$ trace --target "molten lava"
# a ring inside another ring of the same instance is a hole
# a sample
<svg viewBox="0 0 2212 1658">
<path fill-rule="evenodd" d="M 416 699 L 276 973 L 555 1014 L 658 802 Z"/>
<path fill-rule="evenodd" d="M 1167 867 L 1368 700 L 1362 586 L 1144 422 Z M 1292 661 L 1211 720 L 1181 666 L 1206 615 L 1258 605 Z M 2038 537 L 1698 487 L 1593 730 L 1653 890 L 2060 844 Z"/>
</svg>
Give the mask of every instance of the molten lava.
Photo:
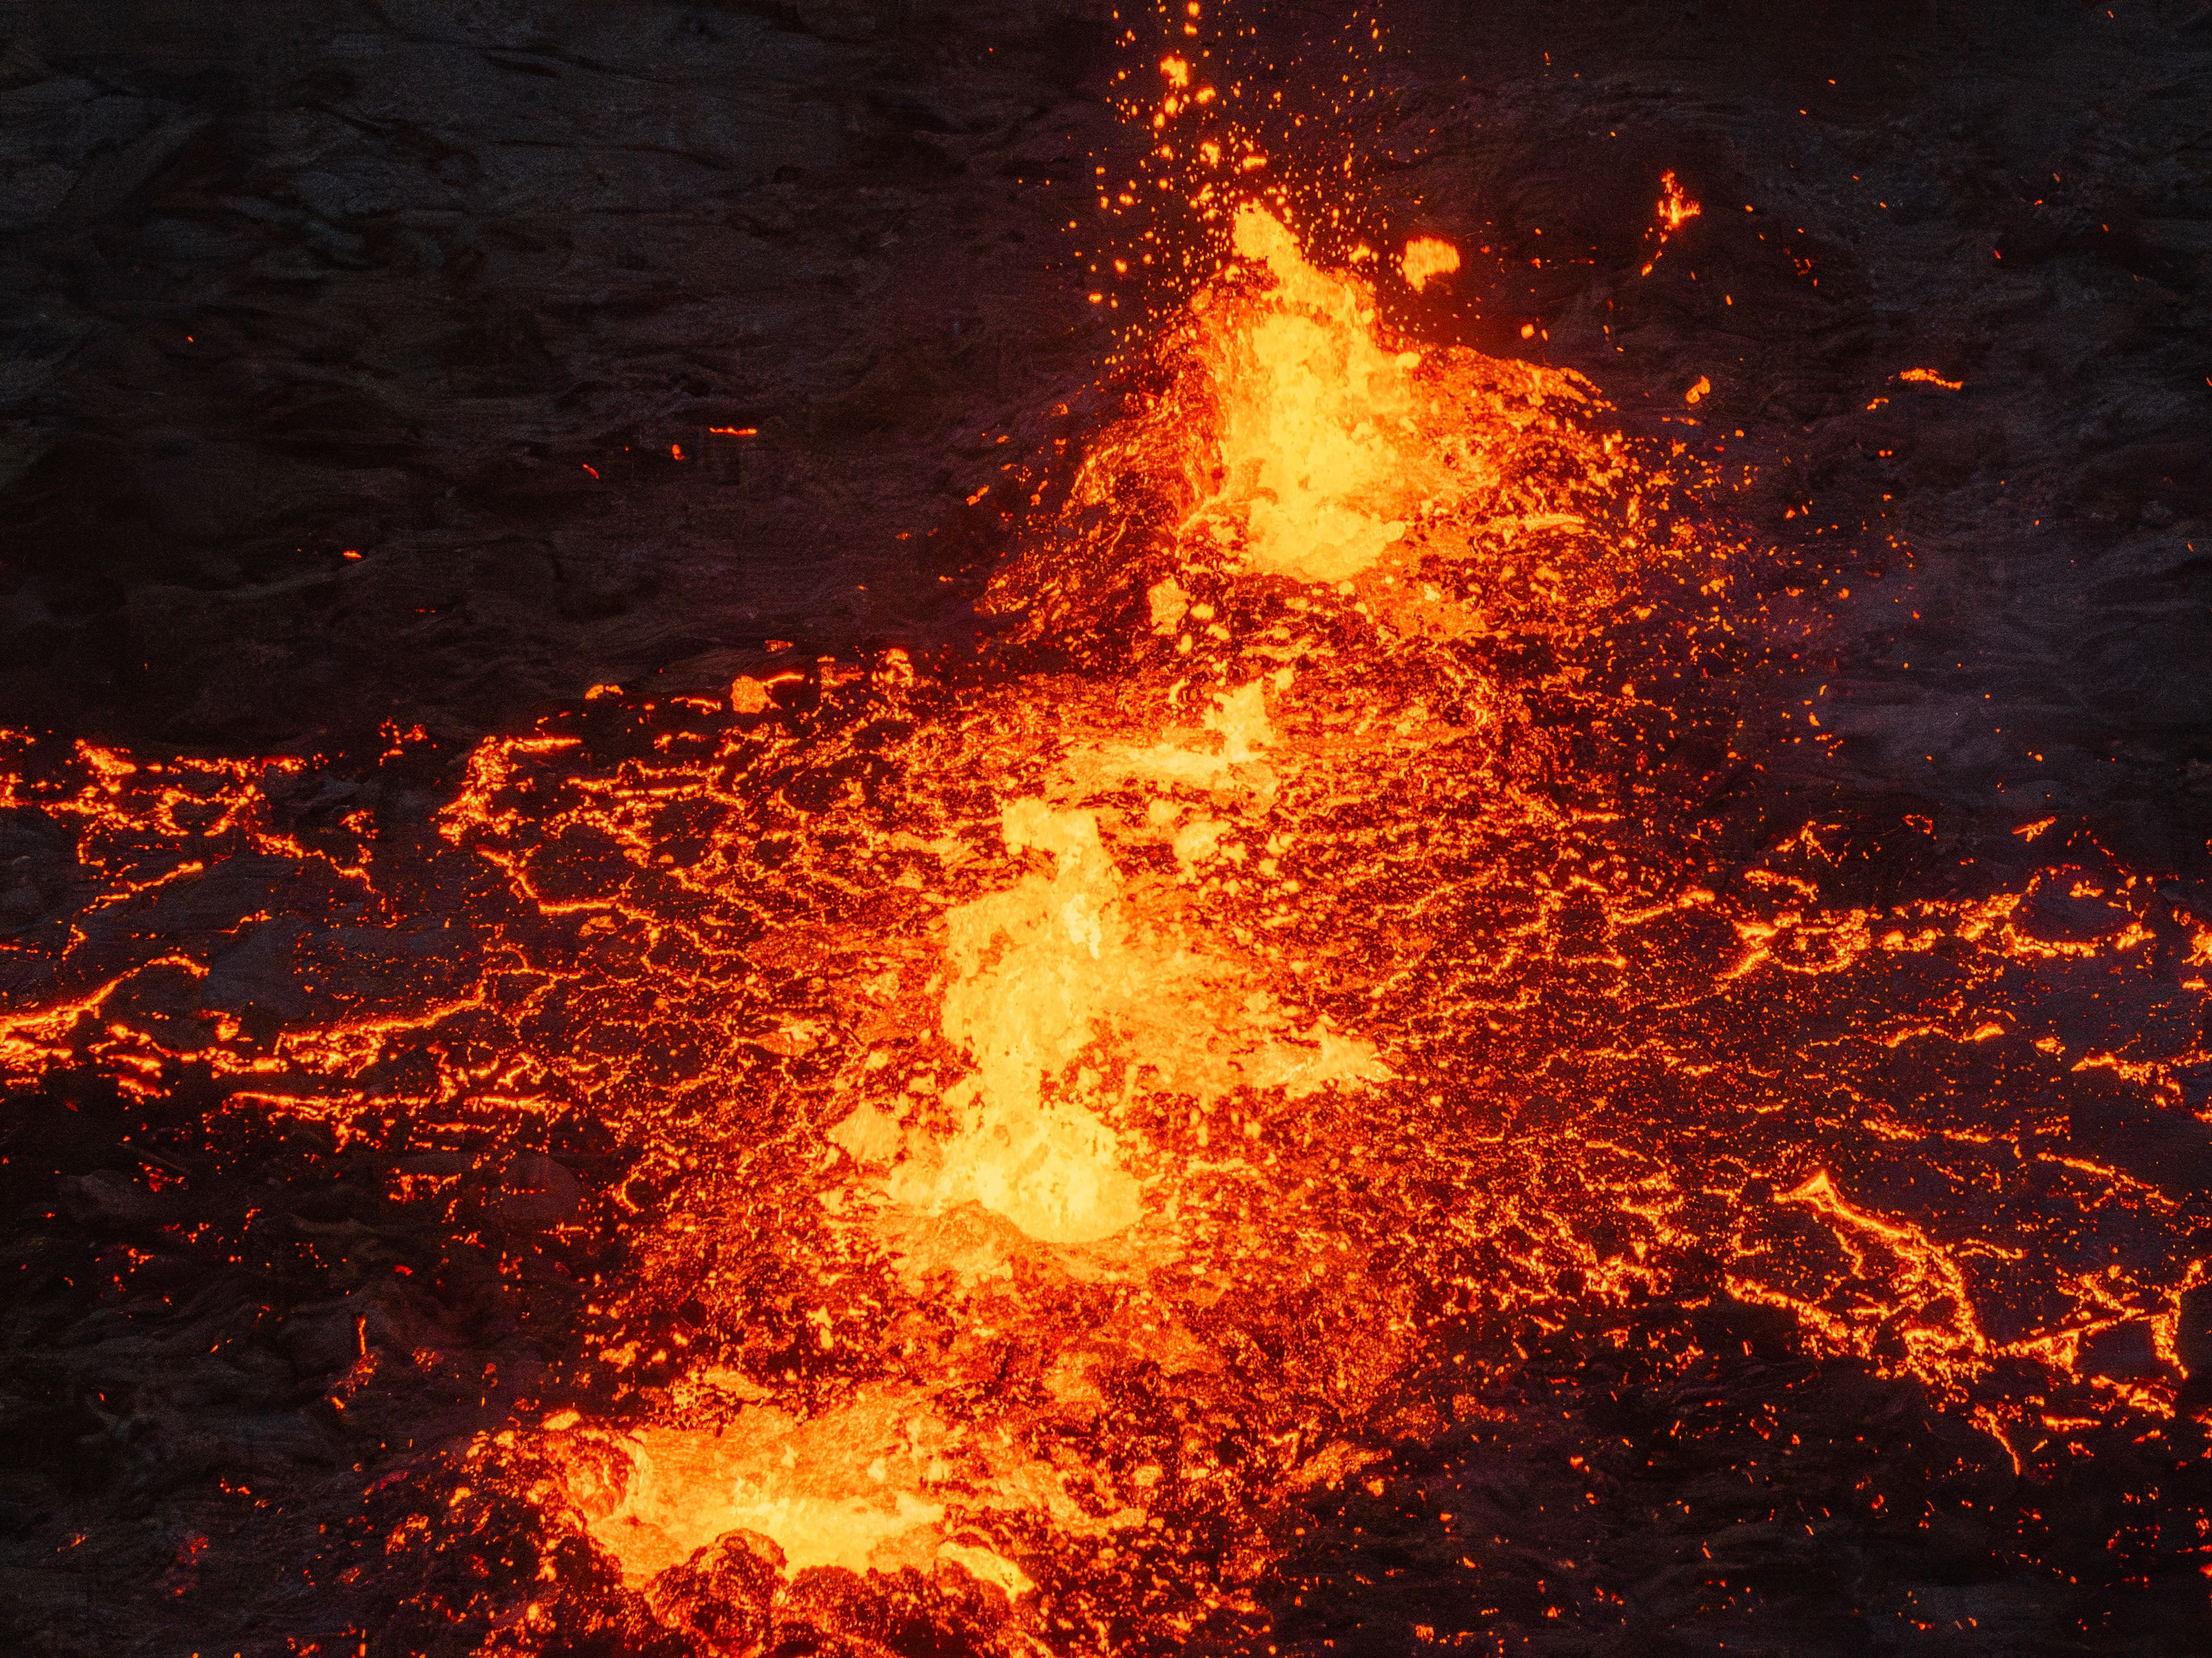
<svg viewBox="0 0 2212 1658">
<path fill-rule="evenodd" d="M 1288 1548 L 1297 1499 L 1484 1411 L 1481 1376 L 1529 1330 L 1627 1329 L 1653 1297 L 1705 1297 L 1778 1309 L 1811 1353 L 1856 1357 L 2033 1458 L 2080 1413 L 2170 1417 L 2182 1379 L 2172 1330 L 2209 1199 L 2160 1184 L 2154 1141 L 2200 1046 L 2208 931 L 2082 841 L 1960 896 L 1876 899 L 1856 889 L 1854 826 L 1816 819 L 1728 865 L 1710 778 L 1727 766 L 1755 556 L 1698 507 L 1690 460 L 1629 444 L 1579 375 L 1391 338 L 1363 281 L 1316 267 L 1279 216 L 1243 206 L 1225 265 L 1157 345 L 1151 388 L 1057 470 L 1045 463 L 982 606 L 1006 623 L 983 664 L 937 678 L 896 653 L 655 707 L 597 698 L 587 720 L 483 744 L 431 835 L 380 838 L 366 816 L 311 844 L 270 826 L 284 768 L 16 753 L 0 805 L 73 827 L 91 896 L 70 926 L 15 947 L 45 987 L 0 1016 L 0 1066 L 22 1084 L 90 1068 L 146 1096 L 191 1086 L 222 1116 L 301 1121 L 415 1157 L 394 1201 L 434 1203 L 504 1167 L 561 1229 L 617 1230 L 628 1266 L 592 1284 L 537 1415 L 474 1443 L 447 1503 L 392 1532 L 394 1557 L 487 1524 L 487 1492 L 517 1494 L 642 1618 L 736 1653 L 838 1574 L 928 1600 L 954 1643 L 1011 1653 L 1267 1641 L 1256 1587 Z M 511 1649 L 552 1641 L 569 1587 L 549 1543 L 542 1579 L 465 1614 Z M 583 1127 L 623 1149 L 621 1179 L 572 1199 L 562 1151 Z M 2148 1329 L 2157 1363 L 2125 1377 L 2082 1365 L 2083 1343 L 2124 1326 Z M 1410 288 L 1454 267 L 1449 248 L 1415 242 L 1400 267 Z M 2119 1029 L 2091 988 L 2119 978 L 2149 1017 Z M 265 896 L 223 907 L 228 871 Z"/>
</svg>

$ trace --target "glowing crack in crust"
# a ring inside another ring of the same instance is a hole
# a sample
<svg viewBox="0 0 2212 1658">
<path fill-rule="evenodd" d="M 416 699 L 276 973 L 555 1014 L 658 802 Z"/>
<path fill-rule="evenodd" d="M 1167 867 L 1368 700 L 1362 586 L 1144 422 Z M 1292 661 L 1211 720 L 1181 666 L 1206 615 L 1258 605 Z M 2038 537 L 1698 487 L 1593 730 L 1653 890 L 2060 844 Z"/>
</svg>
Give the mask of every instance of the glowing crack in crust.
<svg viewBox="0 0 2212 1658">
<path fill-rule="evenodd" d="M 1955 897 L 1856 896 L 1850 826 L 1820 820 L 1713 868 L 1706 779 L 1660 774 L 1684 727 L 1735 729 L 1717 692 L 1754 621 L 1786 655 L 1808 625 L 1749 585 L 1758 558 L 1698 506 L 1689 459 L 1627 444 L 1576 375 L 1389 339 L 1362 282 L 1314 267 L 1278 216 L 1237 213 L 1232 263 L 1160 340 L 1155 388 L 1030 481 L 1036 505 L 981 600 L 1006 625 L 984 671 L 948 683 L 895 653 L 653 706 L 595 698 L 589 720 L 483 744 L 433 829 L 380 839 L 364 813 L 277 829 L 300 762 L 148 763 L 8 738 L 0 805 L 70 833 L 88 895 L 70 916 L 9 939 L 0 1070 L 14 1084 L 95 1073 L 135 1100 L 203 1090 L 211 1122 L 295 1123 L 453 1160 L 395 1176 L 394 1202 L 442 1202 L 598 1133 L 628 1159 L 576 1218 L 624 1240 L 624 1272 L 592 1288 L 558 1382 L 574 1406 L 477 1441 L 450 1503 L 392 1531 L 392 1556 L 464 1535 L 485 1493 L 511 1492 L 678 1628 L 714 1580 L 763 1616 L 824 1573 L 968 1594 L 964 1641 L 987 1650 L 1166 1647 L 1206 1619 L 1257 1637 L 1251 1586 L 1283 1548 L 1283 1503 L 1453 1419 L 1489 1345 L 1703 1287 L 1785 1315 L 1807 1348 L 1912 1380 L 2022 1458 L 2060 1455 L 2070 1421 L 2170 1416 L 2179 1401 L 2179 1297 L 2203 1281 L 2207 1194 L 2174 1187 L 2156 1153 L 2200 1070 L 2211 931 L 2081 839 Z M 496 1609 L 511 1646 L 551 1639 L 552 1581 Z M 2151 1362 L 2109 1375 L 2083 1356 L 2113 1334 L 2142 1335 Z M 374 1346 L 363 1326 L 361 1377 L 429 1357 Z"/>
</svg>

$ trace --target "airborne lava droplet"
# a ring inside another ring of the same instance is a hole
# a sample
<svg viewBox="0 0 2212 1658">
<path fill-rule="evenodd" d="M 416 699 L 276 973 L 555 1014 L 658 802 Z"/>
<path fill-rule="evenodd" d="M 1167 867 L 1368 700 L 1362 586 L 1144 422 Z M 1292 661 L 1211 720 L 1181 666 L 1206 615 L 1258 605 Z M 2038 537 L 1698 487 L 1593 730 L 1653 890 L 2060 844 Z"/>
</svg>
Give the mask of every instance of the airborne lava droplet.
<svg viewBox="0 0 2212 1658">
<path fill-rule="evenodd" d="M 1425 237 L 1408 240 L 1401 257 L 1400 268 L 1404 282 L 1416 292 L 1423 291 L 1430 281 L 1459 270 L 1462 258 L 1455 246 L 1442 239 Z"/>
</svg>

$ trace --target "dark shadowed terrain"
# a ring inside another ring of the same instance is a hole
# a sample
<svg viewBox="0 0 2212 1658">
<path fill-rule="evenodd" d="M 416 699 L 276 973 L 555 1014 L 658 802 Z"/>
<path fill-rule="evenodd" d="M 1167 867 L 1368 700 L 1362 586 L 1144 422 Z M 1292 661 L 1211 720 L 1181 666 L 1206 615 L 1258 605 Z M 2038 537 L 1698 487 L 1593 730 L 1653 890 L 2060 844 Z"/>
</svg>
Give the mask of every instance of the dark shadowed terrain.
<svg viewBox="0 0 2212 1658">
<path fill-rule="evenodd" d="M 474 6 L 270 4 L 241 9 L 18 5 L 9 11 L 0 254 L 8 262 L 3 720 L 143 742 L 309 746 L 416 720 L 456 740 L 613 681 L 715 680 L 772 635 L 829 647 L 933 620 L 937 580 L 893 537 L 927 530 L 992 469 L 992 438 L 1087 380 L 1105 343 L 1066 224 L 1088 212 L 1091 160 L 1128 148 L 1102 98 L 1117 60 L 1103 3 Z M 1392 80 L 1346 186 L 1364 204 L 1497 250 L 1454 296 L 1474 340 L 1504 350 L 1533 319 L 1542 355 L 1590 372 L 1617 401 L 1674 409 L 1700 376 L 1715 388 L 1698 413 L 1762 470 L 1750 507 L 1776 536 L 1844 535 L 1892 574 L 1856 615 L 1869 644 L 1839 693 L 1869 768 L 1979 793 L 1998 783 L 2120 815 L 2160 864 L 2202 853 L 2175 801 L 2203 780 L 2206 505 L 2209 16 L 2182 6 L 1826 4 L 1783 9 L 1725 4 L 1391 8 Z M 1662 166 L 1711 209 L 1649 279 L 1637 276 Z M 1277 4 L 1262 26 L 1309 65 L 1334 61 L 1335 10 Z M 1959 393 L 1893 377 L 1917 366 L 1965 382 Z"/>
<path fill-rule="evenodd" d="M 1123 56 L 1109 0 L 14 0 L 0 13 L 0 728 L 186 758 L 320 754 L 326 767 L 267 783 L 278 829 L 319 849 L 359 811 L 424 841 L 476 739 L 555 715 L 618 755 L 653 729 L 583 701 L 593 686 L 725 695 L 733 676 L 897 645 L 945 660 L 984 629 L 968 605 L 1008 531 L 974 492 L 1060 435 L 1125 326 L 1176 296 L 1127 282 L 1097 305 L 1094 172 L 1139 150 L 1109 101 Z M 1720 504 L 1805 578 L 1773 593 L 1819 641 L 1762 671 L 1757 718 L 1817 710 L 1822 743 L 1753 732 L 1712 796 L 1744 860 L 1814 811 L 1940 825 L 1881 878 L 1927 891 L 2045 817 L 2193 914 L 2212 902 L 2212 8 L 2193 1 L 1388 0 L 1376 97 L 1316 127 L 1357 145 L 1332 171 L 1376 234 L 1448 236 L 1467 258 L 1453 283 L 1394 301 L 1410 331 L 1581 370 L 1639 436 L 1693 446 L 1730 483 Z M 590 1275 L 623 1270 L 619 1238 L 542 1236 L 628 1180 L 632 1151 L 586 1128 L 470 1195 L 459 1220 L 393 1219 L 391 1152 L 296 1133 L 196 1143 L 202 1099 L 145 1103 L 89 1076 L 8 1101 L 0 1135 L 0 1618 L 29 1653 L 345 1652 L 451 1588 L 366 1577 L 327 1541 L 367 1511 L 386 1529 L 434 1475 L 422 1458 L 539 1403 Z M 2116 1431 L 2080 1465 L 2030 1475 L 1912 1388 L 1806 1357 L 1770 1313 L 1714 1293 L 1709 1270 L 1641 1331 L 1534 1330 L 1465 1420 L 1396 1444 L 1380 1479 L 1316 1497 L 1312 1534 L 1261 1594 L 1284 1653 L 1418 1651 L 1467 1615 L 1459 1561 L 1425 1516 L 1441 1508 L 1495 1520 L 1481 1651 L 2191 1655 L 2208 1644 L 2207 1290 L 2184 1297 L 2173 1339 L 2192 1380 L 2161 1436 Z M 295 947 L 329 926 L 327 972 L 442 990 L 471 947 L 433 923 L 365 944 L 308 857 L 237 857 L 165 907 L 133 959 L 281 918 L 219 970 L 270 1032 L 316 1011 Z M 38 950 L 97 916 L 68 828 L 0 794 L 0 1016 L 59 994 Z M 1243 9 L 1293 101 L 1334 75 L 1348 9 L 1285 1 Z M 2145 1168 L 2183 1195 L 2212 1178 L 2201 1048 Z M 157 1237 L 267 1209 L 289 1230 L 217 1266 Z M 1646 270 L 1662 171 L 1703 207 Z M 1620 1626 L 1551 1612 L 1595 1558 Z M 2109 1380 L 2149 1373 L 2148 1336 L 2131 1325 L 2091 1357 Z M 343 1384 L 378 1347 L 434 1354 L 401 1382 Z M 1801 1508 L 1855 1516 L 1820 1533 L 1776 1521 L 1775 1483 Z M 642 1651 L 611 1624 L 566 1650 Z M 946 1651 L 893 1633 L 853 1651 Z"/>
<path fill-rule="evenodd" d="M 268 746 L 357 735 L 390 717 L 461 738 L 611 680 L 722 677 L 771 635 L 834 644 L 927 617 L 932 597 L 891 537 L 933 520 L 989 444 L 981 429 L 1089 372 L 1088 308 L 1061 274 L 1053 170 L 1070 178 L 1111 125 L 1096 98 L 1103 25 L 1023 6 L 908 15 L 842 2 L 805 5 L 16 7 L 6 63 L 8 363 L 6 719 L 152 741 Z"/>
</svg>

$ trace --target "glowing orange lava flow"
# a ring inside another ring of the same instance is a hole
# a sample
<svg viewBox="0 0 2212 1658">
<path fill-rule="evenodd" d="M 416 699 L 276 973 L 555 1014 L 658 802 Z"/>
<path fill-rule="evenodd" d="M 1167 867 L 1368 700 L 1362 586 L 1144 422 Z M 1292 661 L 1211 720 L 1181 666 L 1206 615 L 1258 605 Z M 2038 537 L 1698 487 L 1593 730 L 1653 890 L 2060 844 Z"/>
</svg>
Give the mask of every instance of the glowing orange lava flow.
<svg viewBox="0 0 2212 1658">
<path fill-rule="evenodd" d="M 1124 1650 L 1262 1635 L 1251 1585 L 1285 1544 L 1286 1503 L 1472 1411 L 1481 1357 L 1518 1330 L 1603 1321 L 1683 1288 L 1782 1309 L 1813 1352 L 1856 1357 L 2033 1455 L 2069 1412 L 2171 1412 L 2180 1379 L 2172 1324 L 2206 1196 L 2160 1185 L 2154 1142 L 2199 1047 L 2208 932 L 2090 848 L 1961 898 L 1857 895 L 1849 826 L 1816 821 L 1724 867 L 1708 793 L 1673 760 L 1746 620 L 1730 594 L 1751 557 L 1693 512 L 1687 460 L 1632 449 L 1577 374 L 1386 338 L 1369 288 L 1310 264 L 1285 224 L 1255 207 L 1235 218 L 1233 260 L 1156 349 L 1152 389 L 1051 473 L 982 601 L 1006 629 L 981 669 L 936 682 L 896 652 L 704 703 L 595 704 L 583 724 L 484 743 L 426 841 L 278 837 L 254 768 L 155 770 L 98 751 L 15 765 L 8 805 L 76 826 L 93 899 L 0 1023 L 0 1065 L 18 1082 L 92 1065 L 134 1090 L 204 1086 L 231 1112 L 317 1121 L 343 1136 L 464 1151 L 487 1169 L 589 1122 L 635 1154 L 595 1211 L 630 1238 L 632 1269 L 596 1287 L 553 1414 L 479 1441 L 451 1503 L 392 1535 L 394 1552 L 481 1523 L 488 1493 L 518 1493 L 660 1622 L 747 1651 L 777 1606 L 842 1573 L 913 1588 L 977 1650 Z M 2158 1363 L 2125 1378 L 2082 1365 L 2083 1345 L 2129 1325 L 2148 1330 Z M 485 1637 L 524 1650 L 554 1627 L 552 1568 Z M 294 1000 L 272 1021 L 253 950 L 278 950 Z"/>
</svg>

